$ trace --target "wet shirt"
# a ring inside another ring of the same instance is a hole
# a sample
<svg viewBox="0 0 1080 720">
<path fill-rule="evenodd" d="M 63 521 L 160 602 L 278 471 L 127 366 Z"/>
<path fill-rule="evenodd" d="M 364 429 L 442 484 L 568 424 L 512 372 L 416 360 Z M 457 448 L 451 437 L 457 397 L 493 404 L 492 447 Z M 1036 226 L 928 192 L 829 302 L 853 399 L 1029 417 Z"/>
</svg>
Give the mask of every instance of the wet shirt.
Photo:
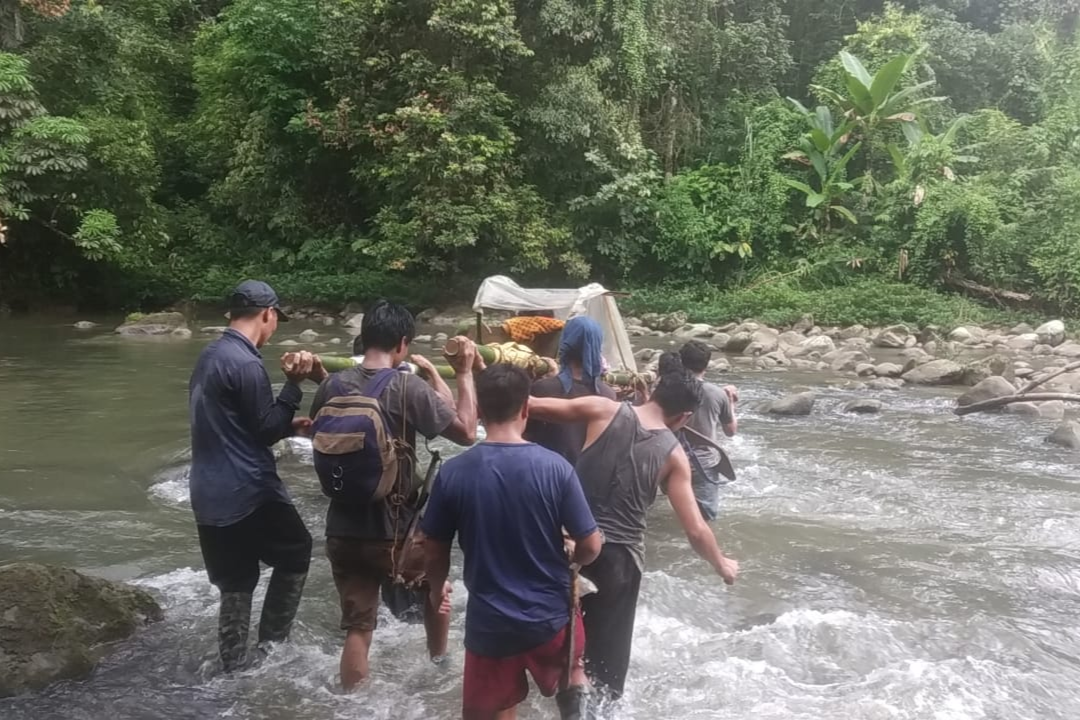
<svg viewBox="0 0 1080 720">
<path fill-rule="evenodd" d="M 270 446 L 293 433 L 291 424 L 303 394 L 297 383 L 287 382 L 276 399 L 259 352 L 247 337 L 229 328 L 221 337 L 207 346 L 200 355 L 189 382 L 189 406 L 192 452 L 192 463 L 189 482 L 191 503 L 197 524 L 223 527 L 239 522 L 264 503 L 276 501 L 291 503 L 288 491 L 278 475 Z"/>
<path fill-rule="evenodd" d="M 622 403 L 608 426 L 594 442 L 582 451 L 575 469 L 582 483 L 586 498 L 607 543 L 627 546 L 640 569 L 644 569 L 646 516 L 657 495 L 661 471 L 679 441 L 668 428 L 648 430 L 642 426 L 630 403 Z"/>
<path fill-rule="evenodd" d="M 578 459 L 586 438 L 586 423 L 551 423 L 529 418 L 525 435 L 526 439 L 536 443 L 560 455 L 573 465 Z M 616 399 L 615 391 L 608 384 L 598 381 L 599 393 L 595 391 L 580 379 L 574 379 L 569 392 L 565 392 L 559 377 L 554 376 L 538 380 L 532 385 L 531 395 L 537 397 L 575 398 L 584 396 L 599 395 L 612 400 Z"/>
<path fill-rule="evenodd" d="M 420 377 L 402 371 L 392 379 L 378 400 L 381 407 L 388 417 L 397 434 L 404 425 L 406 442 L 415 448 L 417 435 L 431 439 L 443 433 L 456 417 L 456 412 Z M 370 540 L 390 540 L 403 537 L 415 511 L 408 504 L 394 508 L 385 500 L 361 505 L 330 501 L 326 521 L 326 537 L 347 537 Z M 336 374 L 343 390 L 361 393 L 380 370 L 355 367 Z M 323 381 L 315 395 L 310 412 L 312 419 L 328 399 L 327 381 Z M 408 495 L 418 487 L 419 481 L 413 477 L 414 486 L 402 489 L 402 494 Z"/>
<path fill-rule="evenodd" d="M 703 385 L 703 399 L 687 425 L 708 438 L 717 439 L 722 431 L 722 426 L 734 422 L 734 417 L 729 397 L 722 388 L 706 381 Z M 703 468 L 710 469 L 720 464 L 720 454 L 717 449 L 697 442 L 693 436 L 688 434 L 687 440 Z"/>
<path fill-rule="evenodd" d="M 488 657 L 508 657 L 547 643 L 569 622 L 570 575 L 561 529 L 580 540 L 598 529 L 572 466 L 560 456 L 533 443 L 512 444 L 485 442 L 446 462 L 435 481 L 421 528 L 426 536 L 450 544 L 456 535 L 464 556 L 464 581 L 469 593 L 465 629 L 465 645 L 471 652 Z"/>
</svg>

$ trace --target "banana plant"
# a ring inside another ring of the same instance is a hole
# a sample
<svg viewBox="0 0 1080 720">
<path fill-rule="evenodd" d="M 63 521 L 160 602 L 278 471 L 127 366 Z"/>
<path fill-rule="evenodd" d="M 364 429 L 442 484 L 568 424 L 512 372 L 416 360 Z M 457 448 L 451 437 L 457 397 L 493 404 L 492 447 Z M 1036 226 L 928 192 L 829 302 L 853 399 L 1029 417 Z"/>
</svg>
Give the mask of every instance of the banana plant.
<svg viewBox="0 0 1080 720">
<path fill-rule="evenodd" d="M 858 141 L 845 151 L 854 125 L 849 120 L 836 125 L 829 109 L 821 105 L 811 112 L 796 100 L 788 98 L 807 119 L 811 129 L 798 140 L 798 149 L 787 153 L 782 157 L 813 168 L 812 184 L 785 177 L 786 184 L 804 194 L 806 207 L 812 210 L 810 220 L 794 230 L 799 234 L 822 240 L 833 228 L 833 221 L 839 219 L 854 224 L 859 224 L 855 215 L 843 202 L 856 185 L 846 178 L 846 167 L 862 145 Z"/>
<path fill-rule="evenodd" d="M 816 85 L 812 87 L 817 93 L 835 103 L 844 110 L 844 117 L 853 124 L 858 134 L 867 137 L 883 124 L 890 123 L 914 124 L 917 120 L 916 110 L 923 105 L 943 101 L 943 97 L 915 97 L 922 91 L 934 85 L 933 79 L 898 90 L 901 78 L 921 53 L 922 49 L 909 55 L 898 55 L 889 60 L 872 76 L 858 58 L 843 50 L 839 55 L 846 74 L 847 96 L 843 95 L 831 89 Z"/>
</svg>

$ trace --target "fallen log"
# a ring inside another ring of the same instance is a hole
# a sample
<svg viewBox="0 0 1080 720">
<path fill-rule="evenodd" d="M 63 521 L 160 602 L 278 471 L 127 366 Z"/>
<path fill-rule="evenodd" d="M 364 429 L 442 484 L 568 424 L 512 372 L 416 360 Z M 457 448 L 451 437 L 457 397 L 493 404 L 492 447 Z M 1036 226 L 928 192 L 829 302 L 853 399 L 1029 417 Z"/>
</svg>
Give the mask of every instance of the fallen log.
<svg viewBox="0 0 1080 720">
<path fill-rule="evenodd" d="M 1032 299 L 1031 295 L 1014 291 L 990 287 L 962 278 L 950 275 L 945 278 L 947 283 L 972 293 L 988 297 L 1000 303 L 1003 299 L 1015 303 L 1029 303 Z"/>
<path fill-rule="evenodd" d="M 999 397 L 955 408 L 953 412 L 959 416 L 995 409 L 1017 402 L 1038 402 L 1049 401 L 1080 402 L 1080 394 L 1058 393 L 1019 393 L 1012 395 Z"/>
<path fill-rule="evenodd" d="M 1028 393 L 1048 381 L 1066 373 L 1080 368 L 1080 361 L 1070 364 L 1040 378 L 1034 379 L 1018 391 L 1017 395 Z"/>
</svg>

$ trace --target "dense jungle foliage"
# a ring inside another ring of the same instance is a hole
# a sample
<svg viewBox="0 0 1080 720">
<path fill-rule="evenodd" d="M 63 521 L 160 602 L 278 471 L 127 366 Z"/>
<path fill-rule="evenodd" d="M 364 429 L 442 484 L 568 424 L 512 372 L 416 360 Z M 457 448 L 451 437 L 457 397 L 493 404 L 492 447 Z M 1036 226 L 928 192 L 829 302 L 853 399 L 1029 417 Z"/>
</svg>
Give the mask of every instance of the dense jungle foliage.
<svg viewBox="0 0 1080 720">
<path fill-rule="evenodd" d="M 573 284 L 592 278 L 619 287 L 683 286 L 653 294 L 691 304 L 720 291 L 765 292 L 797 307 L 801 293 L 816 292 L 864 314 L 868 303 L 926 305 L 927 289 L 954 292 L 993 303 L 1080 314 L 1080 0 L 944 0 L 885 3 L 862 0 L 0 0 L 0 300 L 16 308 L 58 301 L 101 307 L 152 305 L 188 298 L 215 299 L 243 276 L 263 276 L 291 299 L 341 302 L 387 292 L 420 303 L 454 294 L 468 299 L 481 275 L 502 271 L 526 281 Z"/>
</svg>

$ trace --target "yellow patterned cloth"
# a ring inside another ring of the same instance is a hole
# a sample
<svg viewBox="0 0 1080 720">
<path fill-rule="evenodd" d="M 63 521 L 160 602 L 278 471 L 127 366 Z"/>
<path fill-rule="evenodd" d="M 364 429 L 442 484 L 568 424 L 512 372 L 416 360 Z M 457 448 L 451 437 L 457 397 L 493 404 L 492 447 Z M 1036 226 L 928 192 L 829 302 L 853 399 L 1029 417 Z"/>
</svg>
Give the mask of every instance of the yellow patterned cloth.
<svg viewBox="0 0 1080 720">
<path fill-rule="evenodd" d="M 511 317 L 502 323 L 502 327 L 513 341 L 519 343 L 527 343 L 533 341 L 537 336 L 559 331 L 564 327 L 565 322 L 559 319 L 535 316 Z"/>
</svg>

